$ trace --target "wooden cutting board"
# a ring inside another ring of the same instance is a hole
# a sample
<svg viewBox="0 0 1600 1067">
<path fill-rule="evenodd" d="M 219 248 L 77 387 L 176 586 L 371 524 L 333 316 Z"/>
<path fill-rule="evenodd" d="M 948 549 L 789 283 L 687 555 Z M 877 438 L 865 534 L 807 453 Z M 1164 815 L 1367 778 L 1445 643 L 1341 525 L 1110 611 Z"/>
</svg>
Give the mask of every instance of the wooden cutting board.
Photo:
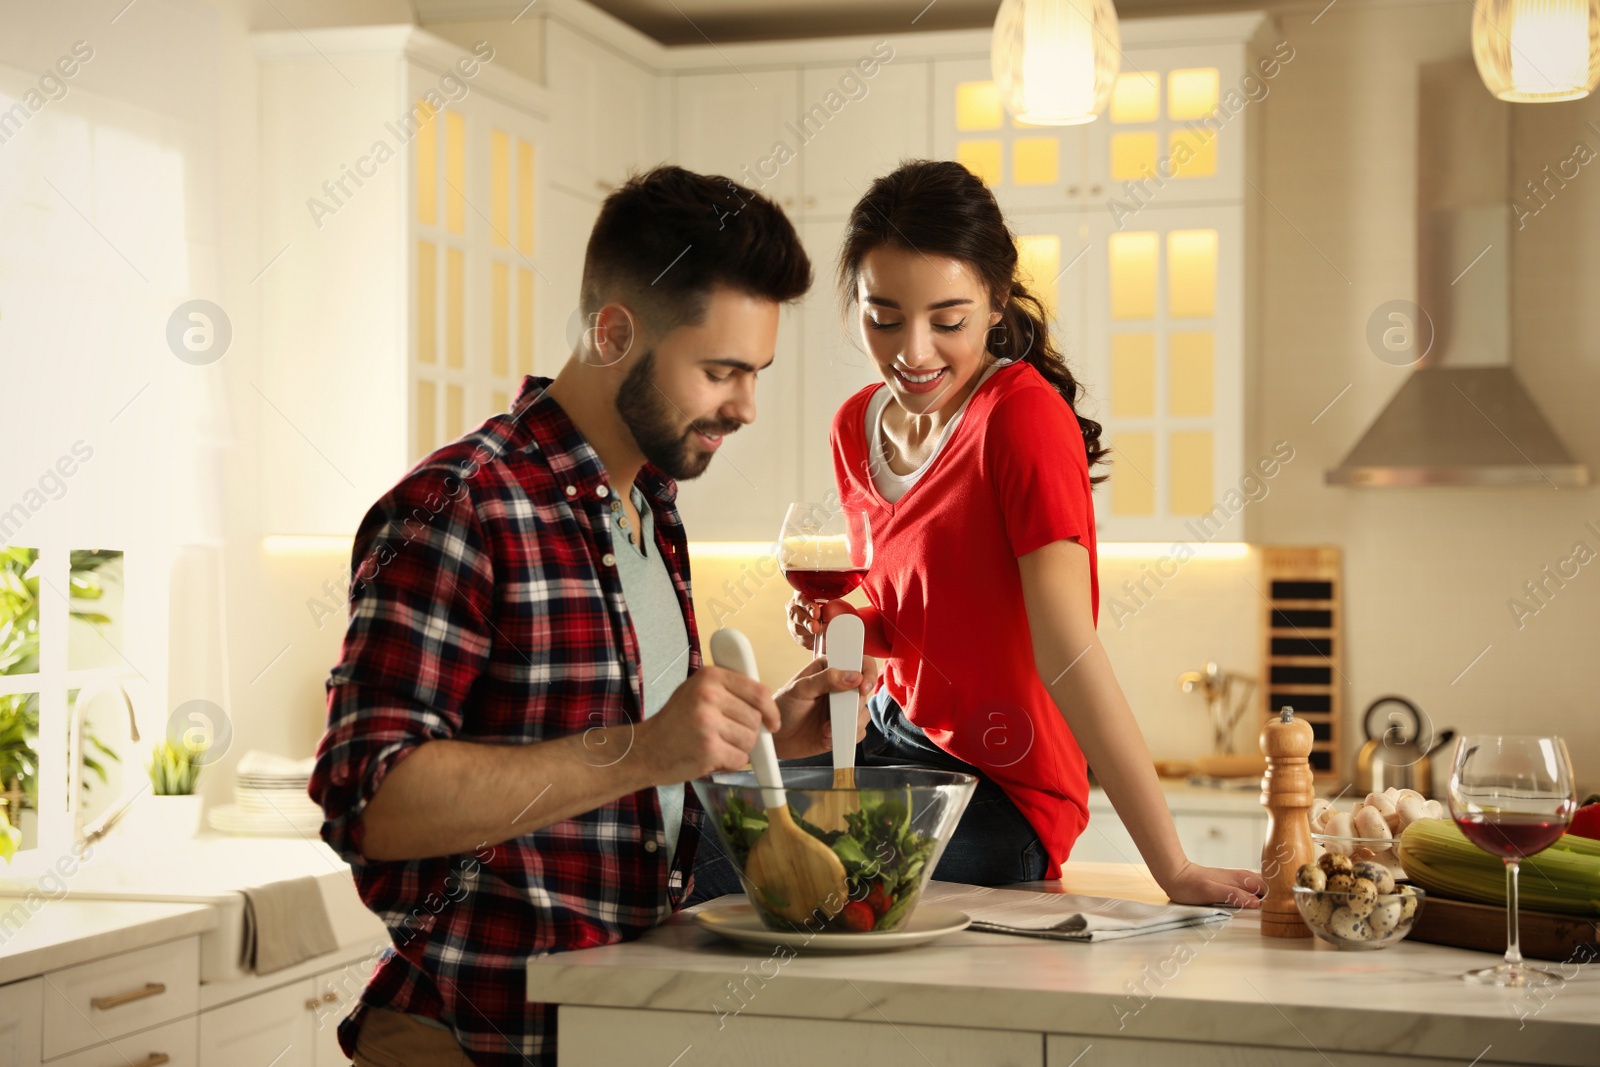
<svg viewBox="0 0 1600 1067">
<path fill-rule="evenodd" d="M 1487 952 L 1503 955 L 1506 948 L 1506 913 L 1504 907 L 1444 898 L 1429 893 L 1408 939 Z M 1600 957 L 1600 918 L 1531 911 L 1521 907 L 1518 914 L 1520 950 L 1524 957 L 1544 960 L 1582 963 Z"/>
</svg>

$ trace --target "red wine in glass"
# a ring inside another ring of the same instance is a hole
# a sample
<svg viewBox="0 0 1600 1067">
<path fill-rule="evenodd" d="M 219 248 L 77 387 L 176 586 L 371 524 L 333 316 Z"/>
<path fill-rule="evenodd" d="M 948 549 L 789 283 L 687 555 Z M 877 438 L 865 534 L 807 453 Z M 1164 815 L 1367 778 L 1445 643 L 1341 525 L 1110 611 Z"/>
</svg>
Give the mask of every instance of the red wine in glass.
<svg viewBox="0 0 1600 1067">
<path fill-rule="evenodd" d="M 1503 964 L 1465 972 L 1461 977 L 1470 982 L 1509 987 L 1554 987 L 1565 983 L 1562 975 L 1524 963 L 1520 949 L 1517 923 L 1519 862 L 1549 847 L 1565 833 L 1577 804 L 1570 758 L 1562 738 L 1548 736 L 1467 735 L 1458 739 L 1449 782 L 1449 805 L 1453 819 L 1469 842 L 1504 861 L 1507 878 L 1507 948 Z"/>
<path fill-rule="evenodd" d="M 808 503 L 792 503 L 787 511 L 778 544 L 778 562 L 787 580 L 801 595 L 815 605 L 815 619 L 820 622 L 826 602 L 844 597 L 861 585 L 871 565 L 872 543 L 868 516 L 863 510 L 834 503 Z M 813 638 L 813 657 L 823 656 L 823 634 L 819 632 Z"/>
<path fill-rule="evenodd" d="M 853 569 L 823 569 L 791 568 L 784 571 L 785 576 L 790 585 L 808 599 L 821 602 L 842 598 L 855 590 L 865 578 L 867 572 L 865 568 Z"/>
<path fill-rule="evenodd" d="M 1479 813 L 1455 820 L 1465 837 L 1477 847 L 1502 859 L 1522 859 L 1541 852 L 1566 833 L 1567 821 L 1534 815 L 1492 814 Z"/>
</svg>

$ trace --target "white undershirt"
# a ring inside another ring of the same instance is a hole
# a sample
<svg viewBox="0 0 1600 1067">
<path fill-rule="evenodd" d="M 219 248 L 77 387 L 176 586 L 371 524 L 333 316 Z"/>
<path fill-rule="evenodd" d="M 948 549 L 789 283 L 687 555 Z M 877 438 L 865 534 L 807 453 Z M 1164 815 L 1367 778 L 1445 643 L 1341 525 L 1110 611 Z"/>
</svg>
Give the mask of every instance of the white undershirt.
<svg viewBox="0 0 1600 1067">
<path fill-rule="evenodd" d="M 940 454 L 956 428 L 976 392 L 996 370 L 1013 362 L 1009 360 L 993 363 L 981 373 L 977 382 L 959 408 L 942 429 L 938 440 L 929 456 L 917 469 L 906 475 L 900 475 L 891 470 L 885 454 L 881 415 L 891 398 L 891 391 L 886 383 L 872 394 L 865 410 L 864 427 L 869 447 L 869 463 L 874 485 L 880 495 L 890 503 L 896 503 L 928 470 Z"/>
</svg>

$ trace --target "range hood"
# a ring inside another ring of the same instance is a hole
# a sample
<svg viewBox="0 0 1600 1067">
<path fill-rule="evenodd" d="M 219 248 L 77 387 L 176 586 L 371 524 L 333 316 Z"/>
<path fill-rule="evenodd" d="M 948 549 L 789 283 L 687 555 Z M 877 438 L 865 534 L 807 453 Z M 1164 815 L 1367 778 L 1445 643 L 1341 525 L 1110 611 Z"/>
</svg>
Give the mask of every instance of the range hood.
<svg viewBox="0 0 1600 1067">
<path fill-rule="evenodd" d="M 1511 106 L 1486 92 L 1471 60 L 1426 65 L 1420 70 L 1418 160 L 1418 315 L 1400 309 L 1393 328 L 1414 331 L 1415 349 L 1399 351 L 1392 362 L 1416 368 L 1338 467 L 1325 473 L 1327 484 L 1365 487 L 1496 486 L 1574 487 L 1590 484 L 1589 469 L 1567 450 L 1518 378 L 1512 366 L 1511 304 L 1512 216 L 1508 187 Z M 1380 339 L 1368 337 L 1379 358 L 1389 358 Z M 1372 328 L 1381 335 L 1387 324 L 1381 320 Z"/>
</svg>

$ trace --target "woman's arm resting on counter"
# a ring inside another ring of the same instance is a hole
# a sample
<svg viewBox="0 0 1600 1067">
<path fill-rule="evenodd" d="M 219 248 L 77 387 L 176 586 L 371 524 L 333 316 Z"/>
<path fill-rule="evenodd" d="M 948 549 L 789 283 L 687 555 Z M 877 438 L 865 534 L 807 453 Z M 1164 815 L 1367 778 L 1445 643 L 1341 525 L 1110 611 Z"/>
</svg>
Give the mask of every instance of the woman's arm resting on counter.
<svg viewBox="0 0 1600 1067">
<path fill-rule="evenodd" d="M 1142 734 L 1095 631 L 1090 598 L 1090 563 L 1087 550 L 1077 542 L 1062 539 L 1018 558 L 1036 665 L 1047 688 L 1158 883 L 1174 902 L 1256 907 L 1266 886 L 1258 873 L 1237 869 L 1204 867 L 1190 862 L 1184 853 Z"/>
</svg>

